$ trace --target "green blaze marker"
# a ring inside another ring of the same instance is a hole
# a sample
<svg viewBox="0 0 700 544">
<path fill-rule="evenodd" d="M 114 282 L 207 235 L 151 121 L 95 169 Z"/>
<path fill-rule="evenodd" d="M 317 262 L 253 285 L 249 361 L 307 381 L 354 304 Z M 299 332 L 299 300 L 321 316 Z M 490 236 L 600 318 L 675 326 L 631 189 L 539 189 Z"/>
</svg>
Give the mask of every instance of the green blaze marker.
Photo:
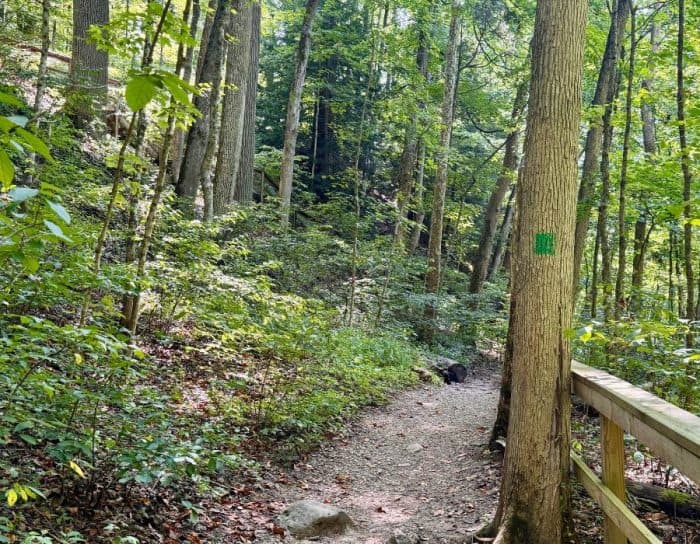
<svg viewBox="0 0 700 544">
<path fill-rule="evenodd" d="M 548 232 L 540 232 L 535 234 L 535 255 L 555 255 L 555 237 L 554 233 Z"/>
</svg>

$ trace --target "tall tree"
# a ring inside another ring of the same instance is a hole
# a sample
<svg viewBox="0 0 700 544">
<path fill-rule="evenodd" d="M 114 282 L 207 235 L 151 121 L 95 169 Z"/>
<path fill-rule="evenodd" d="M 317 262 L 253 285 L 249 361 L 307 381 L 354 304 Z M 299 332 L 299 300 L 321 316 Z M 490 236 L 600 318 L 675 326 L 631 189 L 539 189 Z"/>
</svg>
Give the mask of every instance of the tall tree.
<svg viewBox="0 0 700 544">
<path fill-rule="evenodd" d="M 282 221 L 284 225 L 288 224 L 290 211 L 293 180 L 293 172 L 302 96 L 311 46 L 311 33 L 312 25 L 320 0 L 307 0 L 304 17 L 300 32 L 300 37 L 296 55 L 295 68 L 288 99 L 284 136 L 283 155 L 281 160 L 279 193 L 281 197 Z"/>
<path fill-rule="evenodd" d="M 455 97 L 457 88 L 462 0 L 453 0 L 451 7 L 451 14 L 448 43 L 444 63 L 444 83 L 441 114 L 441 128 L 436 159 L 437 165 L 433 194 L 433 202 L 428 250 L 428 260 L 425 282 L 427 294 L 437 295 L 440 281 L 444 211 L 447 188 L 449 165 L 449 152 L 451 141 L 454 115 Z M 436 303 L 433 299 L 425 307 L 425 317 L 429 322 L 426 326 L 424 335 L 426 340 L 431 340 L 434 329 L 434 320 L 436 316 Z"/>
<path fill-rule="evenodd" d="M 625 100 L 625 125 L 623 137 L 623 145 L 619 184 L 618 203 L 618 264 L 615 289 L 615 308 L 614 313 L 616 320 L 620 317 L 622 310 L 626 306 L 624 288 L 626 269 L 627 235 L 626 208 L 626 191 L 631 140 L 633 87 L 637 39 L 636 34 L 636 25 L 635 8 L 632 1 L 630 1 L 630 47 Z"/>
<path fill-rule="evenodd" d="M 40 58 L 37 76 L 37 83 L 34 104 L 34 109 L 38 112 L 41 107 L 41 103 L 46 87 L 47 64 L 51 42 L 50 27 L 51 5 L 51 0 L 42 0 L 41 38 L 41 47 Z"/>
<path fill-rule="evenodd" d="M 685 42 L 685 0 L 679 0 L 679 4 L 676 73 L 677 71 L 677 90 L 676 94 L 678 127 L 681 161 L 681 166 L 683 177 L 683 215 L 685 220 L 684 229 L 684 267 L 686 283 L 686 318 L 692 322 L 695 318 L 694 306 L 695 302 L 694 294 L 695 290 L 693 263 L 693 251 L 691 189 L 692 185 L 692 174 L 690 168 L 690 154 L 688 146 L 685 107 L 686 98 L 684 72 Z M 686 336 L 686 347 L 693 347 L 693 336 L 690 331 Z"/>
<path fill-rule="evenodd" d="M 497 227 L 498 211 L 506 194 L 516 175 L 518 164 L 518 152 L 520 128 L 518 124 L 521 115 L 527 98 L 527 82 L 522 82 L 518 85 L 511 115 L 512 126 L 506 138 L 504 149 L 504 154 L 501 172 L 489 199 L 484 215 L 484 221 L 470 282 L 470 292 L 478 293 L 482 290 L 487 274 Z"/>
<path fill-rule="evenodd" d="M 635 223 L 631 287 L 632 287 L 630 304 L 632 311 L 637 312 L 641 304 L 641 292 L 644 274 L 647 246 L 653 223 L 642 192 L 638 199 L 642 208 L 639 212 Z M 640 109 L 644 150 L 647 160 L 654 160 L 657 151 L 656 134 L 656 122 L 654 108 L 650 98 L 654 87 L 654 67 L 653 56 L 658 50 L 657 28 L 656 24 L 652 22 L 650 33 L 652 60 L 648 69 L 648 75 L 640 84 L 645 93 Z M 651 222 L 648 229 L 646 226 Z"/>
<path fill-rule="evenodd" d="M 259 2 L 253 2 L 251 6 L 251 20 L 249 41 L 250 57 L 248 64 L 249 73 L 247 78 L 246 101 L 243 130 L 243 136 L 238 179 L 235 186 L 234 200 L 243 204 L 249 204 L 253 199 L 254 163 L 256 144 L 256 121 L 259 62 L 261 13 L 261 7 Z"/>
<path fill-rule="evenodd" d="M 203 92 L 195 97 L 194 104 L 201 114 L 189 129 L 186 140 L 186 146 L 181 162 L 182 166 L 176 186 L 176 193 L 180 197 L 183 209 L 192 214 L 195 198 L 201 181 L 200 176 L 209 134 L 211 110 L 219 105 L 211 103 L 209 92 Z M 198 76 L 196 83 L 210 85 L 214 81 L 221 69 L 225 49 L 223 45 L 224 33 L 230 14 L 230 0 L 216 0 L 216 10 L 212 18 L 210 27 L 202 38 L 206 37 L 206 45 L 200 54 L 200 62 L 197 68 Z"/>
<path fill-rule="evenodd" d="M 221 215 L 233 201 L 235 188 L 239 176 L 241 151 L 244 134 L 244 124 L 246 105 L 246 97 L 250 75 L 249 66 L 251 58 L 250 38 L 252 18 L 252 7 L 247 1 L 237 1 L 235 5 L 236 12 L 233 16 L 231 40 L 228 45 L 226 65 L 226 82 L 222 116 L 220 142 L 214 180 L 214 194 L 213 209 L 215 215 Z"/>
<path fill-rule="evenodd" d="M 82 123 L 90 121 L 93 114 L 92 99 L 105 94 L 107 90 L 108 78 L 108 66 L 109 60 L 107 52 L 98 49 L 90 39 L 90 28 L 94 25 L 106 25 L 109 21 L 109 0 L 73 0 L 73 28 L 70 69 L 69 77 L 73 88 L 71 106 L 71 113 L 76 121 Z"/>
<path fill-rule="evenodd" d="M 532 44 L 532 70 L 523 166 L 519 180 L 517 221 L 514 235 L 512 280 L 514 297 L 510 325 L 512 329 L 512 400 L 503 480 L 496 519 L 490 531 L 498 544 L 549 544 L 565 542 L 565 520 L 569 507 L 568 487 L 570 436 L 570 349 L 567 333 L 571 323 L 573 299 L 573 244 L 576 209 L 577 154 L 581 104 L 581 79 L 587 7 L 586 0 L 539 0 L 537 4 L 535 32 Z"/>
<path fill-rule="evenodd" d="M 590 123 L 586 137 L 584 149 L 584 157 L 578 196 L 575 243 L 574 252 L 574 294 L 578 289 L 579 277 L 589 225 L 599 164 L 603 134 L 603 129 L 600 119 L 594 119 Z M 629 11 L 629 0 L 613 0 L 611 19 L 603 59 L 599 73 L 592 105 L 596 107 L 605 107 L 612 100 L 617 78 L 617 66 L 620 55 L 624 31 Z"/>
</svg>

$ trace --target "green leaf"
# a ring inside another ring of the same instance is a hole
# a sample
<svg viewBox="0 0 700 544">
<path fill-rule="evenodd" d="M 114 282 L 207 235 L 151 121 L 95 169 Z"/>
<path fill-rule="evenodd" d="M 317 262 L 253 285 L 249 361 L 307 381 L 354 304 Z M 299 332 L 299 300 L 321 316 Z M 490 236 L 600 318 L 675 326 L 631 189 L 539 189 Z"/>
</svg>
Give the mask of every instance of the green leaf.
<svg viewBox="0 0 700 544">
<path fill-rule="evenodd" d="M 3 190 L 6 190 L 11 184 L 14 178 L 14 166 L 12 162 L 4 149 L 0 148 L 0 183 Z"/>
<path fill-rule="evenodd" d="M 15 187 L 9 191 L 8 195 L 13 203 L 20 203 L 32 198 L 36 196 L 40 192 L 36 189 L 27 187 Z"/>
<path fill-rule="evenodd" d="M 61 204 L 48 200 L 46 202 L 56 215 L 66 224 L 70 224 L 71 220 L 70 214 L 67 211 Z"/>
<path fill-rule="evenodd" d="M 19 127 L 23 127 L 26 126 L 29 120 L 26 116 L 16 115 L 14 116 L 8 116 L 7 119 L 8 119 L 13 123 L 19 126 Z"/>
<path fill-rule="evenodd" d="M 28 272 L 33 273 L 37 272 L 40 266 L 40 264 L 37 258 L 31 255 L 23 254 L 21 258 L 21 262 L 23 266 Z"/>
<path fill-rule="evenodd" d="M 68 243 L 72 243 L 71 239 L 65 235 L 60 227 L 54 223 L 46 219 L 43 221 L 45 225 L 53 235 L 62 240 Z"/>
<path fill-rule="evenodd" d="M 14 133 L 21 138 L 32 150 L 40 155 L 48 161 L 53 161 L 49 148 L 39 137 L 29 131 L 19 127 Z"/>
<path fill-rule="evenodd" d="M 127 104 L 131 110 L 135 112 L 142 109 L 152 100 L 155 95 L 157 88 L 152 76 L 146 75 L 139 75 L 133 77 L 127 84 L 125 94 Z"/>
<path fill-rule="evenodd" d="M 20 108 L 24 106 L 21 100 L 14 96 L 10 94 L 4 92 L 0 92 L 0 102 L 16 107 Z"/>
<path fill-rule="evenodd" d="M 190 104 L 189 96 L 187 92 L 181 84 L 182 80 L 170 74 L 163 76 L 162 81 L 174 99 L 181 104 L 186 105 Z"/>
</svg>

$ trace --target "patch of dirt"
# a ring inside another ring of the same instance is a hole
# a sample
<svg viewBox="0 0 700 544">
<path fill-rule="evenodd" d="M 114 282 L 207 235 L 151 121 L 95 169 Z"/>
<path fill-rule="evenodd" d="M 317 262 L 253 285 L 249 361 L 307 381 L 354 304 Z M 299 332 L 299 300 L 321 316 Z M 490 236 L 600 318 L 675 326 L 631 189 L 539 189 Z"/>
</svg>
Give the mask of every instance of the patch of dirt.
<svg viewBox="0 0 700 544">
<path fill-rule="evenodd" d="M 295 467 L 289 474 L 289 482 L 255 500 L 267 502 L 274 513 L 253 541 L 262 543 L 297 542 L 289 536 L 271 534 L 274 516 L 296 500 L 306 499 L 329 503 L 346 509 L 355 523 L 355 530 L 343 536 L 318 540 L 313 542 L 383 544 L 399 529 L 417 534 L 427 543 L 466 542 L 469 534 L 491 519 L 497 505 L 500 476 L 500 455 L 488 452 L 487 444 L 498 398 L 498 377 L 480 375 L 465 383 L 446 386 L 424 386 L 398 395 L 390 405 L 370 411 L 353 426 L 350 434 L 329 444 Z"/>
</svg>

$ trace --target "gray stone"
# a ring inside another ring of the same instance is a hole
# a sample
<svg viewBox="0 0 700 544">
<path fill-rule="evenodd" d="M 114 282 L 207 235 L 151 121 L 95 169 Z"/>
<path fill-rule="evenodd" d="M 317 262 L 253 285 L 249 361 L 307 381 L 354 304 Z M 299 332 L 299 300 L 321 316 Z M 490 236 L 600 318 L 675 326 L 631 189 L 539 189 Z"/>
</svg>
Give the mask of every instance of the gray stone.
<svg viewBox="0 0 700 544">
<path fill-rule="evenodd" d="M 278 524 L 289 531 L 294 537 L 307 538 L 340 534 L 344 533 L 348 526 L 352 526 L 352 521 L 346 512 L 334 506 L 308 500 L 304 500 L 295 503 L 288 507 L 278 518 Z"/>
<path fill-rule="evenodd" d="M 416 453 L 424 449 L 422 445 L 418 443 L 413 443 L 407 446 L 407 450 L 411 453 Z"/>
<path fill-rule="evenodd" d="M 413 533 L 409 532 L 405 532 L 402 530 L 396 530 L 392 536 L 389 539 L 386 544 L 419 544 L 422 542 L 421 538 L 417 535 Z"/>
</svg>

